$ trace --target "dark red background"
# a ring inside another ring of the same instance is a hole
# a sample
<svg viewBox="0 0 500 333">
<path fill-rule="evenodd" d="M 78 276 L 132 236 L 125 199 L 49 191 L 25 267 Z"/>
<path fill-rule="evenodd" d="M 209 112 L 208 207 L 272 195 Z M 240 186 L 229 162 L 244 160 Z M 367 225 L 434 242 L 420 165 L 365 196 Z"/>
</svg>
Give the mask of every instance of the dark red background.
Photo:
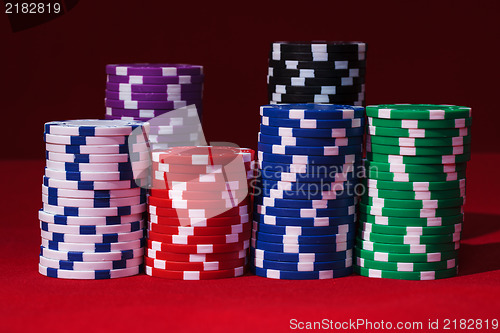
<svg viewBox="0 0 500 333">
<path fill-rule="evenodd" d="M 209 140 L 234 142 L 242 146 L 256 147 L 259 119 L 258 106 L 267 103 L 266 86 L 267 60 L 270 43 L 277 40 L 360 40 L 368 43 L 367 103 L 441 103 L 471 106 L 474 114 L 473 151 L 500 151 L 497 142 L 490 133 L 495 133 L 500 114 L 495 106 L 500 68 L 498 60 L 499 2 L 494 0 L 473 2 L 450 0 L 418 1 L 333 1 L 299 2 L 284 1 L 250 2 L 114 1 L 82 1 L 68 13 L 50 22 L 28 30 L 12 33 L 6 15 L 0 15 L 0 31 L 2 43 L 2 117 L 5 123 L 1 136 L 4 158 L 43 157 L 42 124 L 48 121 L 81 118 L 103 118 L 104 111 L 105 64 L 131 62 L 180 62 L 204 65 L 206 74 L 204 109 L 204 129 Z"/>
<path fill-rule="evenodd" d="M 6 15 L 0 14 L 2 73 L 1 101 L 4 126 L 0 132 L 4 159 L 0 164 L 2 178 L 2 232 L 0 238 L 0 322 L 2 332 L 154 331 L 159 332 L 203 331 L 208 332 L 287 332 L 289 318 L 316 320 L 327 318 L 342 320 L 361 318 L 376 320 L 479 319 L 498 318 L 500 305 L 500 218 L 497 169 L 500 162 L 497 131 L 500 114 L 496 102 L 499 73 L 498 1 L 357 1 L 278 2 L 239 2 L 107 1 L 82 1 L 70 12 L 53 21 L 28 30 L 12 34 Z M 43 170 L 43 122 L 79 118 L 102 118 L 104 113 L 105 64 L 125 62 L 181 62 L 205 65 L 206 74 L 204 129 L 210 141 L 233 141 L 242 146 L 256 147 L 259 119 L 258 106 L 266 103 L 266 72 L 269 43 L 275 40 L 312 40 L 360 40 L 368 43 L 367 103 L 443 103 L 472 106 L 474 116 L 472 161 L 468 170 L 468 196 L 459 277 L 440 281 L 417 282 L 376 279 L 354 276 L 332 281 L 278 281 L 251 276 L 235 279 L 200 282 L 170 281 L 143 276 L 109 281 L 67 281 L 45 278 L 37 273 L 39 234 L 37 211 L 41 206 L 39 189 Z M 35 158 L 39 161 L 11 161 L 17 158 Z"/>
</svg>

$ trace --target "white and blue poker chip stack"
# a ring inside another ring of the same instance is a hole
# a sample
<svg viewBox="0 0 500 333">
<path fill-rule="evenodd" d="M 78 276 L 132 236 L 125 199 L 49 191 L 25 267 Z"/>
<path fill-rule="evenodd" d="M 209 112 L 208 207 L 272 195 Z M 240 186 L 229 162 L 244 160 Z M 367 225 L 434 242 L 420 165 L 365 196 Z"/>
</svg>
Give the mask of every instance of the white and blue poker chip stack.
<svg viewBox="0 0 500 333">
<path fill-rule="evenodd" d="M 202 113 L 202 100 L 204 75 L 202 66 L 183 64 L 110 64 L 106 66 L 107 79 L 105 95 L 106 119 L 135 120 L 151 122 L 150 141 L 154 149 L 164 149 L 174 146 L 187 146 L 206 145 L 201 129 L 200 121 Z M 189 112 L 184 113 L 182 117 L 161 117 L 176 109 L 189 107 Z"/>
<path fill-rule="evenodd" d="M 73 279 L 105 279 L 131 276 L 139 273 L 143 262 L 144 248 L 146 199 L 144 190 L 139 186 L 146 176 L 150 163 L 147 136 L 148 124 L 137 121 L 109 120 L 71 120 L 46 123 L 44 137 L 46 144 L 46 165 L 42 188 L 43 209 L 39 211 L 42 242 L 40 256 L 39 273 L 51 277 Z"/>
<path fill-rule="evenodd" d="M 356 189 L 358 178 L 358 167 L 361 161 L 364 126 L 364 108 L 355 106 L 319 104 L 283 104 L 262 106 L 258 149 L 259 179 L 255 194 L 255 208 L 251 249 L 252 257 L 251 261 L 255 275 L 279 279 L 328 279 L 349 275 L 352 271 L 352 251 L 354 247 L 357 200 Z"/>
<path fill-rule="evenodd" d="M 364 105 L 366 62 L 366 44 L 362 42 L 317 41 L 319 42 L 272 42 L 269 58 L 268 81 L 268 96 L 271 104 L 288 103 L 321 103 L 355 105 Z"/>
</svg>

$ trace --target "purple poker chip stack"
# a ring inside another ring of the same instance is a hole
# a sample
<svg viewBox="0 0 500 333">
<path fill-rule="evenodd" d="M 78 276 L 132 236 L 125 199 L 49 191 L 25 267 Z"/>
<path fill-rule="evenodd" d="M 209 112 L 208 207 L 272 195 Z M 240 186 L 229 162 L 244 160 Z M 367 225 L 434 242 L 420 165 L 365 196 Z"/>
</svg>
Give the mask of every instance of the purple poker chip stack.
<svg viewBox="0 0 500 333">
<path fill-rule="evenodd" d="M 106 109 L 106 119 L 134 120 L 146 121 L 174 110 L 188 106 L 195 107 L 201 119 L 204 74 L 202 66 L 185 64 L 146 64 L 112 64 L 106 65 L 107 78 L 105 103 Z"/>
</svg>

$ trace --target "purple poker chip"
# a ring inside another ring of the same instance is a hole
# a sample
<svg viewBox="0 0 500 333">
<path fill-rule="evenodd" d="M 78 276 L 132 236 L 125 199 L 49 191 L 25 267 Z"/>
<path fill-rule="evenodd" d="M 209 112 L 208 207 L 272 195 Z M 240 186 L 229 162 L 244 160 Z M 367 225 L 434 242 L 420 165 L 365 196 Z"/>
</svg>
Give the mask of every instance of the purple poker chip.
<svg viewBox="0 0 500 333">
<path fill-rule="evenodd" d="M 116 117 L 123 117 L 127 119 L 135 118 L 145 119 L 150 120 L 148 119 L 154 118 L 169 112 L 173 110 L 158 109 L 160 110 L 151 109 L 153 110 L 141 109 L 124 109 L 112 108 L 108 107 L 106 110 L 106 115 Z M 168 125 L 180 125 L 188 123 L 192 123 L 198 121 L 198 114 L 197 110 L 193 110 L 182 117 L 177 117 L 177 115 L 165 119 L 165 122 L 168 122 Z"/>
<path fill-rule="evenodd" d="M 199 75 L 203 74 L 203 67 L 198 65 L 180 64 L 160 64 L 141 63 L 137 64 L 112 64 L 106 65 L 106 73 L 108 74 L 122 76 L 138 75 L 157 76 L 166 76 L 195 75 Z"/>
<path fill-rule="evenodd" d="M 107 75 L 107 82 L 116 83 L 139 84 L 156 85 L 179 84 L 183 84 L 202 83 L 204 79 L 204 75 L 196 75 L 166 76 L 141 76 L 135 75 L 127 76 L 111 75 Z"/>
<path fill-rule="evenodd" d="M 202 100 L 202 92 L 191 92 L 171 94 L 163 93 L 138 93 L 124 92 L 106 91 L 106 98 L 109 99 L 129 101 L 172 101 L 195 100 Z"/>
<path fill-rule="evenodd" d="M 176 84 L 154 85 L 131 84 L 123 83 L 115 83 L 107 82 L 106 87 L 107 91 L 112 91 L 128 92 L 137 93 L 161 93 L 174 94 L 188 92 L 200 92 L 203 90 L 203 86 L 201 83 L 191 84 Z"/>
<path fill-rule="evenodd" d="M 184 107 L 190 105 L 194 105 L 198 108 L 201 108 L 202 101 L 198 99 L 199 100 L 177 101 L 129 101 L 110 99 L 105 99 L 105 105 L 106 107 L 126 109 L 157 109 L 172 110 Z"/>
</svg>

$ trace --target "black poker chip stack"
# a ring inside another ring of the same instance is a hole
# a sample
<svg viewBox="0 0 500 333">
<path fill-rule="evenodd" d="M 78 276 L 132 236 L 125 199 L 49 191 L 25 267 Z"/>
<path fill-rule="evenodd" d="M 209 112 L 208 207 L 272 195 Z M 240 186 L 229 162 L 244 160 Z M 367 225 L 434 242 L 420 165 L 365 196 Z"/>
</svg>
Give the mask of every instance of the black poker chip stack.
<svg viewBox="0 0 500 333">
<path fill-rule="evenodd" d="M 342 104 L 360 106 L 364 106 L 366 62 L 366 44 L 362 42 L 320 42 L 272 42 L 269 58 L 268 83 L 268 97 L 271 104 L 292 103 L 315 103 Z"/>
</svg>

